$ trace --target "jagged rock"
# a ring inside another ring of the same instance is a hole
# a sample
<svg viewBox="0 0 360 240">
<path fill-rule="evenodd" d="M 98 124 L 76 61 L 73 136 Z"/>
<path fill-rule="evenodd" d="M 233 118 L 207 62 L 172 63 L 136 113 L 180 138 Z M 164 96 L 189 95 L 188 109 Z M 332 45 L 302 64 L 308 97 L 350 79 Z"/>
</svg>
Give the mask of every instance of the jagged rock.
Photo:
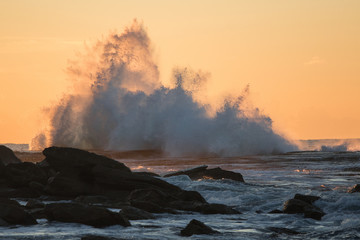
<svg viewBox="0 0 360 240">
<path fill-rule="evenodd" d="M 120 212 L 122 214 L 130 220 L 134 220 L 149 219 L 155 219 L 154 215 L 146 211 L 133 207 L 128 206 L 123 208 L 122 208 Z"/>
<path fill-rule="evenodd" d="M 11 203 L 9 204 L 4 202 L 0 202 L 0 219 L 1 219 L 10 225 L 14 225 L 18 224 L 23 225 L 32 225 L 37 224 L 35 218 L 21 208 Z"/>
<path fill-rule="evenodd" d="M 104 227 L 114 225 L 130 226 L 129 221 L 121 214 L 112 212 L 104 208 L 92 206 L 88 206 L 74 203 L 55 203 L 46 205 L 45 209 L 45 213 L 48 219 L 52 221 L 66 222 L 75 223 L 80 223 L 96 227 Z"/>
<path fill-rule="evenodd" d="M 191 236 L 195 234 L 215 234 L 220 232 L 214 230 L 203 223 L 195 219 L 194 219 L 189 222 L 189 224 L 179 233 L 183 236 Z"/>
<path fill-rule="evenodd" d="M 0 163 L 3 163 L 3 165 L 7 165 L 11 163 L 21 163 L 21 160 L 16 157 L 13 151 L 9 148 L 3 145 L 0 145 Z"/>
<path fill-rule="evenodd" d="M 312 205 L 307 202 L 297 199 L 291 199 L 287 201 L 286 201 L 284 205 L 283 211 L 284 213 L 293 214 L 300 213 L 304 214 L 304 217 L 308 218 L 312 218 L 317 220 L 321 220 L 322 216 L 326 215 L 325 214 L 322 210 Z"/>
<path fill-rule="evenodd" d="M 360 185 L 358 184 L 355 185 L 347 192 L 351 193 L 360 192 Z"/>
<path fill-rule="evenodd" d="M 208 166 L 204 165 L 192 169 L 179 171 L 177 172 L 164 175 L 164 177 L 168 177 L 181 175 L 185 175 L 189 176 L 192 180 L 207 179 L 230 179 L 235 181 L 244 182 L 244 180 L 241 174 L 235 172 L 224 170 L 218 167 L 216 168 L 211 169 L 207 169 Z"/>
</svg>

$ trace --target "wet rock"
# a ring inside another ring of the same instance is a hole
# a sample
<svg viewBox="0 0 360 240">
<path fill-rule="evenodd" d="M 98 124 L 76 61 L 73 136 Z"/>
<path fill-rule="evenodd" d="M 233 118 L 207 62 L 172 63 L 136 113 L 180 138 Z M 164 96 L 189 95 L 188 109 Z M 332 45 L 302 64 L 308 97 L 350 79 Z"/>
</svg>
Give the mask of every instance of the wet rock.
<svg viewBox="0 0 360 240">
<path fill-rule="evenodd" d="M 52 168 L 57 171 L 71 173 L 79 174 L 80 175 L 90 171 L 93 167 L 99 164 L 103 166 L 111 169 L 115 169 L 130 173 L 130 169 L 124 165 L 124 164 L 109 158 L 79 149 L 62 147 L 52 147 L 44 149 L 43 153 L 46 157 L 44 161 Z"/>
<path fill-rule="evenodd" d="M 30 209 L 40 208 L 44 208 L 45 206 L 46 205 L 42 202 L 38 200 L 34 199 L 30 199 L 25 206 L 25 208 Z"/>
<path fill-rule="evenodd" d="M 5 187 L 7 188 L 0 188 L 0 197 L 19 198 L 35 198 L 40 197 L 40 194 L 36 191 L 35 191 L 30 188 L 11 188 Z"/>
<path fill-rule="evenodd" d="M 360 185 L 358 184 L 355 185 L 347 192 L 351 193 L 360 192 Z"/>
<path fill-rule="evenodd" d="M 32 225 L 37 224 L 37 222 L 33 216 L 26 212 L 21 208 L 12 204 L 2 203 L 0 203 L 0 218 L 8 224 L 11 225 L 18 225 L 16 224 L 23 225 Z"/>
<path fill-rule="evenodd" d="M 154 215 L 146 211 L 133 207 L 127 206 L 129 207 L 125 207 L 119 212 L 130 220 L 134 220 L 151 219 L 155 219 Z"/>
<path fill-rule="evenodd" d="M 272 214 L 282 214 L 283 212 L 283 211 L 276 209 L 274 210 L 273 210 L 267 213 Z"/>
<path fill-rule="evenodd" d="M 295 214 L 300 213 L 304 214 L 304 217 L 308 218 L 312 218 L 317 220 L 321 220 L 322 216 L 326 215 L 325 214 L 322 210 L 314 206 L 307 202 L 297 199 L 291 199 L 287 201 L 286 201 L 284 205 L 283 212 L 289 214 Z"/>
<path fill-rule="evenodd" d="M 161 176 L 157 174 L 152 172 L 132 172 L 137 175 L 148 176 L 155 177 L 159 177 Z"/>
<path fill-rule="evenodd" d="M 308 195 L 296 194 L 294 197 L 294 199 L 296 199 L 304 201 L 310 204 L 311 204 L 317 200 L 318 200 L 321 198 L 317 196 Z"/>
<path fill-rule="evenodd" d="M 21 208 L 22 206 L 15 200 L 13 200 L 6 198 L 1 197 L 0 200 L 0 204 L 5 204 L 10 205 Z"/>
<path fill-rule="evenodd" d="M 109 202 L 109 200 L 108 198 L 104 196 L 95 195 L 91 195 L 89 196 L 78 196 L 75 200 L 75 201 L 88 204 L 103 204 Z"/>
<path fill-rule="evenodd" d="M 131 201 L 131 206 L 144 210 L 151 213 L 166 213 L 177 214 L 177 212 L 173 209 L 165 207 L 163 207 L 157 204 L 150 201 Z"/>
<path fill-rule="evenodd" d="M 79 223 L 88 225 L 96 227 L 104 227 L 114 225 L 130 226 L 129 221 L 121 214 L 112 212 L 104 208 L 92 206 L 88 206 L 74 203 L 55 203 L 46 205 L 45 209 L 45 213 L 48 219 L 52 221 L 66 222 L 73 223 Z"/>
<path fill-rule="evenodd" d="M 13 151 L 9 148 L 3 145 L 0 145 L 0 163 L 4 164 L 2 165 L 7 165 L 11 163 L 21 163 L 21 160 L 16 157 Z"/>
<path fill-rule="evenodd" d="M 164 175 L 164 177 L 168 177 L 181 175 L 185 175 L 189 176 L 192 180 L 207 179 L 230 179 L 235 181 L 244 182 L 243 176 L 239 173 L 234 172 L 221 169 L 219 167 L 211 169 L 207 169 L 208 166 L 204 165 L 192 169 L 179 171 L 177 172 Z"/>
<path fill-rule="evenodd" d="M 296 235 L 301 234 L 301 233 L 294 230 L 288 229 L 289 228 L 273 227 L 268 227 L 267 229 L 278 234 Z"/>
<path fill-rule="evenodd" d="M 37 182 L 42 184 L 46 184 L 49 176 L 46 170 L 42 168 L 35 164 L 29 162 L 25 162 L 23 163 L 15 163 L 17 164 L 12 163 L 7 165 L 6 168 L 6 177 L 8 180 L 11 186 L 18 188 L 21 187 L 28 187 L 30 182 Z"/>
<path fill-rule="evenodd" d="M 214 230 L 203 223 L 195 219 L 194 219 L 189 222 L 189 224 L 179 233 L 183 236 L 191 236 L 195 234 L 215 234 L 220 232 Z"/>
</svg>

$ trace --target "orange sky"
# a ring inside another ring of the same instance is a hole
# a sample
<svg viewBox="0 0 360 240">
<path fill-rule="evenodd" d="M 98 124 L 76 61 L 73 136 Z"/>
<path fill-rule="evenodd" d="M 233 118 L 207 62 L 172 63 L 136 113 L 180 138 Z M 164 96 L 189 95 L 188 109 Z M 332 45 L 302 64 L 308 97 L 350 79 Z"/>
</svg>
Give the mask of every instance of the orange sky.
<svg viewBox="0 0 360 240">
<path fill-rule="evenodd" d="M 59 98 L 68 85 L 65 70 L 69 60 L 74 59 L 77 51 L 82 51 L 84 43 L 94 41 L 114 30 L 120 31 L 135 18 L 143 21 L 153 42 L 160 69 L 162 82 L 168 81 L 173 67 L 186 66 L 212 73 L 208 88 L 211 98 L 239 93 L 249 84 L 253 103 L 273 118 L 275 128 L 291 137 L 298 139 L 321 138 L 360 138 L 360 0 L 306 0 L 290 1 L 286 0 L 270 1 L 266 0 L 202 1 L 128 1 L 106 0 L 102 1 L 74 0 L 50 1 L 46 0 L 0 1 L 0 142 L 29 143 L 42 125 L 41 109 L 48 106 Z"/>
</svg>

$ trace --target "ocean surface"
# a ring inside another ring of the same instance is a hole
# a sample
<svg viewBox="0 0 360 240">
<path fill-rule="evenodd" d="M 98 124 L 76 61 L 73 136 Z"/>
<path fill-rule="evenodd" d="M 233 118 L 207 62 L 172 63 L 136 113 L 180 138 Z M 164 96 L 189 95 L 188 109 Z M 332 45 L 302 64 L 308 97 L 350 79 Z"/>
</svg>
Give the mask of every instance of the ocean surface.
<svg viewBox="0 0 360 240">
<path fill-rule="evenodd" d="M 356 139 L 348 142 L 337 140 L 316 140 L 303 141 L 306 151 L 293 152 L 282 154 L 247 156 L 223 158 L 217 157 L 208 158 L 176 157 L 157 157 L 142 159 L 120 159 L 134 171 L 151 171 L 162 175 L 169 172 L 206 164 L 210 167 L 220 167 L 224 169 L 239 172 L 243 175 L 245 183 L 236 182 L 231 180 L 206 180 L 192 181 L 186 176 L 177 176 L 163 179 L 184 189 L 199 191 L 209 203 L 220 203 L 233 206 L 243 214 L 233 215 L 207 215 L 184 212 L 178 215 L 166 214 L 155 214 L 158 219 L 131 221 L 132 227 L 113 226 L 105 228 L 96 228 L 79 224 L 49 222 L 44 219 L 38 219 L 39 224 L 34 226 L 0 227 L 0 239 L 74 239 L 78 240 L 83 236 L 90 234 L 127 239 L 258 239 L 360 239 L 360 193 L 347 193 L 352 186 L 360 183 L 360 155 L 355 146 L 360 142 Z M 267 212 L 277 209 L 281 210 L 285 201 L 294 197 L 295 193 L 320 196 L 321 199 L 313 203 L 327 214 L 320 221 L 308 218 L 295 214 L 271 214 Z M 213 235 L 194 235 L 190 237 L 181 237 L 178 233 L 193 219 L 199 220 L 221 233 Z M 279 234 L 271 230 L 273 227 L 292 229 L 302 234 L 290 235 L 285 233 Z M 26 147 L 13 145 L 12 148 L 21 147 L 20 151 L 27 151 Z M 22 205 L 27 202 L 18 199 Z M 116 212 L 121 209 L 111 209 Z"/>
</svg>

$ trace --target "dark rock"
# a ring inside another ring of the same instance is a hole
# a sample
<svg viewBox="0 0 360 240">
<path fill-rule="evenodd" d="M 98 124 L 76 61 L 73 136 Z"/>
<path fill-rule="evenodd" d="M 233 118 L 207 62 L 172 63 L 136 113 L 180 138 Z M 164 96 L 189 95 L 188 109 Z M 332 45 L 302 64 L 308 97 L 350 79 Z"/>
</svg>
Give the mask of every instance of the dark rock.
<svg viewBox="0 0 360 240">
<path fill-rule="evenodd" d="M 73 148 L 59 147 L 52 147 L 44 149 L 43 153 L 46 157 L 45 161 L 49 166 L 57 171 L 77 173 L 79 174 L 88 172 L 95 166 L 99 164 L 103 166 L 111 169 L 115 169 L 130 173 L 132 171 L 122 163 L 109 158 L 82 150 Z"/>
<path fill-rule="evenodd" d="M 91 194 L 92 192 L 93 186 L 90 184 L 73 176 L 70 176 L 62 173 L 58 173 L 57 175 L 48 179 L 48 183 L 46 187 L 45 188 L 45 192 L 52 195 L 75 197 L 81 195 Z"/>
<path fill-rule="evenodd" d="M 66 222 L 75 223 L 79 223 L 88 225 L 96 227 L 104 227 L 114 225 L 130 226 L 129 222 L 122 214 L 112 212 L 104 208 L 92 206 L 88 206 L 74 203 L 55 203 L 46 205 L 45 209 L 45 213 L 48 219 L 52 221 Z"/>
<path fill-rule="evenodd" d="M 183 236 L 191 236 L 195 234 L 212 234 L 219 233 L 219 232 L 214 230 L 203 223 L 197 220 L 193 219 L 194 220 L 191 220 L 189 224 L 182 230 L 180 234 Z"/>
<path fill-rule="evenodd" d="M 0 226 L 8 226 L 9 224 L 4 220 L 0 218 Z"/>
<path fill-rule="evenodd" d="M 6 222 L 11 225 L 17 225 L 15 224 L 24 225 L 32 225 L 37 224 L 36 220 L 28 213 L 26 212 L 21 208 L 12 204 L 0 203 L 0 219 L 4 220 Z"/>
<path fill-rule="evenodd" d="M 207 169 L 206 165 L 202 166 L 200 166 L 192 169 L 179 171 L 179 172 L 172 173 L 164 175 L 164 177 L 168 177 L 181 175 L 185 175 L 189 176 L 192 180 L 207 179 L 230 179 L 235 181 L 244 182 L 244 180 L 241 174 L 235 172 L 224 170 L 218 167 L 216 168 L 211 169 Z"/>
<path fill-rule="evenodd" d="M 272 227 L 268 227 L 267 229 L 278 234 L 296 235 L 301 234 L 301 233 L 294 230 L 288 229 L 288 228 Z"/>
<path fill-rule="evenodd" d="M 214 204 L 204 203 L 206 204 L 201 204 L 193 210 L 204 214 L 240 214 L 242 213 L 236 210 L 231 207 L 227 206 L 223 204 L 218 204 L 212 203 Z"/>
<path fill-rule="evenodd" d="M 321 199 L 319 198 L 321 197 L 308 195 L 296 194 L 294 197 L 294 199 L 296 199 L 304 201 L 310 204 L 311 204 L 317 200 Z"/>
<path fill-rule="evenodd" d="M 152 172 L 133 172 L 134 174 L 139 175 L 148 176 L 155 177 L 159 177 L 161 176 L 157 174 Z"/>
<path fill-rule="evenodd" d="M 45 207 L 45 204 L 42 202 L 38 200 L 34 199 L 30 199 L 25 206 L 28 209 L 43 208 Z"/>
<path fill-rule="evenodd" d="M 175 194 L 175 197 L 182 200 L 183 201 L 189 201 L 194 202 L 207 203 L 205 199 L 203 198 L 199 192 L 193 191 L 182 191 Z"/>
<path fill-rule="evenodd" d="M 131 206 L 144 210 L 151 213 L 167 213 L 176 214 L 177 212 L 171 208 L 163 207 L 157 204 L 150 201 L 131 201 Z"/>
<path fill-rule="evenodd" d="M 108 198 L 104 196 L 95 195 L 91 195 L 89 196 L 78 196 L 75 200 L 75 201 L 88 204 L 103 204 L 108 202 L 109 200 Z"/>
<path fill-rule="evenodd" d="M 267 213 L 272 214 L 282 214 L 283 212 L 283 211 L 276 209 L 274 210 L 273 210 Z"/>
<path fill-rule="evenodd" d="M 42 184 L 46 184 L 48 177 L 49 177 L 46 170 L 40 167 L 39 166 L 29 162 L 25 162 L 23 163 L 18 163 L 16 164 L 12 163 L 7 165 L 6 168 L 6 176 L 9 181 L 10 185 L 14 187 L 28 187 L 30 182 L 38 182 Z"/>
<path fill-rule="evenodd" d="M 10 205 L 21 208 L 22 207 L 16 200 L 12 200 L 7 198 L 0 198 L 0 204 L 5 204 Z"/>
<path fill-rule="evenodd" d="M 325 214 L 322 210 L 304 201 L 297 199 L 291 199 L 287 201 L 286 201 L 284 205 L 283 212 L 285 213 L 292 214 L 303 213 L 305 217 L 310 218 L 316 219 L 317 220 L 321 220 L 322 216 L 326 215 Z"/>
<path fill-rule="evenodd" d="M 21 163 L 21 160 L 16 157 L 13 151 L 9 148 L 3 145 L 0 145 L 0 163 L 3 163 L 3 165 L 7 165 L 11 163 Z"/>
<path fill-rule="evenodd" d="M 125 207 L 119 212 L 122 214 L 130 220 L 134 220 L 149 219 L 155 219 L 154 215 L 150 213 L 140 209 L 133 207 L 127 206 L 129 207 Z"/>
<path fill-rule="evenodd" d="M 29 184 L 29 188 L 36 192 L 39 192 L 37 193 L 41 194 L 45 191 L 45 187 L 44 185 L 40 183 L 35 181 L 31 181 Z"/>
<path fill-rule="evenodd" d="M 351 193 L 360 192 L 360 185 L 358 184 L 355 185 L 347 192 Z"/>
<path fill-rule="evenodd" d="M 0 197 L 19 198 L 35 198 L 40 197 L 39 193 L 29 188 L 16 188 L 18 189 L 10 188 L 0 188 Z"/>
</svg>

